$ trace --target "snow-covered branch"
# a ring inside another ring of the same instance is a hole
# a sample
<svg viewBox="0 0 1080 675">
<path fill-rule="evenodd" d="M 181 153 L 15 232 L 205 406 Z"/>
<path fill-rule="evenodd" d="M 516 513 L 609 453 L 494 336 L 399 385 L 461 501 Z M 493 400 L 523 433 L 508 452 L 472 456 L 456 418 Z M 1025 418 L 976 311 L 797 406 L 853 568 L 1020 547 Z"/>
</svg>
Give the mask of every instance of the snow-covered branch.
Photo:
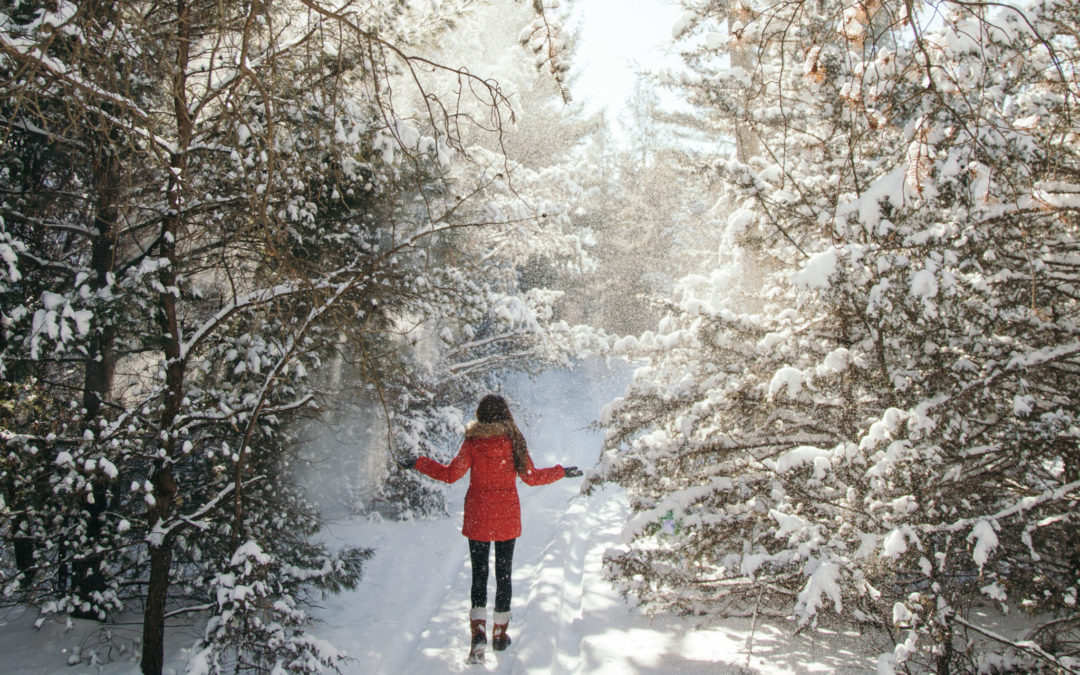
<svg viewBox="0 0 1080 675">
<path fill-rule="evenodd" d="M 182 514 L 164 522 L 158 522 L 151 529 L 146 540 L 153 546 L 159 546 L 170 536 L 184 526 L 191 526 L 200 530 L 205 530 L 213 525 L 202 520 L 202 518 L 219 507 L 226 498 L 233 492 L 236 487 L 234 483 L 230 482 L 220 489 L 216 495 L 193 512 L 189 514 Z M 252 485 L 266 479 L 264 475 L 258 475 L 244 481 L 245 486 Z"/>
<path fill-rule="evenodd" d="M 1033 641 L 1018 641 L 1012 640 L 992 630 L 978 626 L 966 620 L 960 616 L 954 616 L 951 620 L 984 636 L 1018 650 L 1032 655 L 1041 660 L 1054 666 L 1059 672 L 1080 674 L 1080 668 L 1066 662 L 1047 652 Z"/>
<path fill-rule="evenodd" d="M 940 530 L 950 532 L 962 531 L 971 528 L 981 521 L 989 521 L 994 522 L 1022 514 L 1044 504 L 1069 498 L 1080 491 L 1080 481 L 1073 481 L 1052 490 L 1046 490 L 1037 495 L 1025 497 L 1019 501 L 994 513 L 981 516 L 957 520 L 943 526 L 923 525 L 922 529 L 927 532 Z M 1080 495 L 1077 495 L 1075 499 L 1080 499 Z"/>
</svg>

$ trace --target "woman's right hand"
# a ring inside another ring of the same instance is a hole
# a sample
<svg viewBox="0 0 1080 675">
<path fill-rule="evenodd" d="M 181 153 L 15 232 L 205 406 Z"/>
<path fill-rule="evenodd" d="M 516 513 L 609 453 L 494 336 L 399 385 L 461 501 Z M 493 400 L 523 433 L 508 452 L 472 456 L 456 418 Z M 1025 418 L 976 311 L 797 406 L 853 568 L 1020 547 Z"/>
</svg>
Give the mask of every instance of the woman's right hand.
<svg viewBox="0 0 1080 675">
<path fill-rule="evenodd" d="M 411 457 L 403 461 L 397 460 L 399 467 L 403 469 L 413 469 L 418 459 Z"/>
<path fill-rule="evenodd" d="M 579 477 L 583 475 L 583 473 L 578 467 L 574 466 L 567 466 L 563 467 L 564 471 L 564 477 L 567 478 Z"/>
</svg>

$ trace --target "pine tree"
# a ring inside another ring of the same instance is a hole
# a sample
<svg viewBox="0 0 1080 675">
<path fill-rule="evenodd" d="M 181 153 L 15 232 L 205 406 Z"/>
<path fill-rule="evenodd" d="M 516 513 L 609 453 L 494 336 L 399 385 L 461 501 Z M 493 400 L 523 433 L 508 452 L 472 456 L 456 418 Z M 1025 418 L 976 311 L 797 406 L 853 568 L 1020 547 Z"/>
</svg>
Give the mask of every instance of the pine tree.
<svg viewBox="0 0 1080 675">
<path fill-rule="evenodd" d="M 1076 245 L 1076 106 L 1069 79 L 1079 54 L 1065 35 L 1076 29 L 1077 11 L 1065 3 L 884 3 L 850 6 L 832 2 L 781 5 L 689 3 L 681 34 L 695 45 L 680 85 L 738 147 L 733 156 L 715 160 L 729 210 L 722 267 L 682 280 L 657 331 L 640 337 L 634 356 L 650 360 L 608 414 L 607 475 L 632 490 L 634 543 L 609 559 L 611 573 L 648 605 L 696 613 L 792 615 L 800 628 L 831 614 L 891 634 L 897 646 L 879 660 L 883 668 L 975 669 L 1015 662 L 1062 664 L 1076 627 L 1075 455 L 1070 442 L 1075 416 L 1073 345 L 1076 331 L 1070 257 Z M 1028 642 L 996 635 L 968 612 L 980 605 L 1033 613 Z"/>
</svg>

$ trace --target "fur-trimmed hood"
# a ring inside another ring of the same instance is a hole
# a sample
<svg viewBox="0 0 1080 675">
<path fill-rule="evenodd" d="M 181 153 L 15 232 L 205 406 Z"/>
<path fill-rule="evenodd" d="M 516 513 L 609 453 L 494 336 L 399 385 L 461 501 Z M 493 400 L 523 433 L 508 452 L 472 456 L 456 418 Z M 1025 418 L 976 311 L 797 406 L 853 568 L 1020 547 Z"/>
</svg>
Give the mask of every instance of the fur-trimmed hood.
<svg viewBox="0 0 1080 675">
<path fill-rule="evenodd" d="M 501 436 L 511 436 L 512 429 L 510 423 L 502 421 L 490 423 L 484 423 L 474 420 L 466 423 L 465 434 L 465 439 L 482 438 L 487 438 Z"/>
</svg>

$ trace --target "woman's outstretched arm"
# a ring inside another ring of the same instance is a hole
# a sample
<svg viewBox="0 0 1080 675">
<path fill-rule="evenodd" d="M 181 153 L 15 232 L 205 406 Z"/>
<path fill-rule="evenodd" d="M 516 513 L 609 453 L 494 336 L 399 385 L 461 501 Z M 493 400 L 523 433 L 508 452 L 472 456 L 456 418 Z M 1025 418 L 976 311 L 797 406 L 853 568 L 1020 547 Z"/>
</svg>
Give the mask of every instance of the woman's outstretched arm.
<svg viewBox="0 0 1080 675">
<path fill-rule="evenodd" d="M 471 454 L 468 441 L 462 445 L 457 454 L 448 466 L 424 456 L 417 458 L 414 468 L 424 474 L 434 479 L 448 483 L 452 483 L 460 479 L 467 472 L 471 465 Z"/>
<path fill-rule="evenodd" d="M 536 468 L 533 463 L 531 457 L 526 458 L 527 467 L 525 472 L 521 476 L 522 481 L 531 486 L 535 486 L 549 484 L 565 477 L 565 473 L 563 468 L 560 464 L 549 468 Z"/>
</svg>

